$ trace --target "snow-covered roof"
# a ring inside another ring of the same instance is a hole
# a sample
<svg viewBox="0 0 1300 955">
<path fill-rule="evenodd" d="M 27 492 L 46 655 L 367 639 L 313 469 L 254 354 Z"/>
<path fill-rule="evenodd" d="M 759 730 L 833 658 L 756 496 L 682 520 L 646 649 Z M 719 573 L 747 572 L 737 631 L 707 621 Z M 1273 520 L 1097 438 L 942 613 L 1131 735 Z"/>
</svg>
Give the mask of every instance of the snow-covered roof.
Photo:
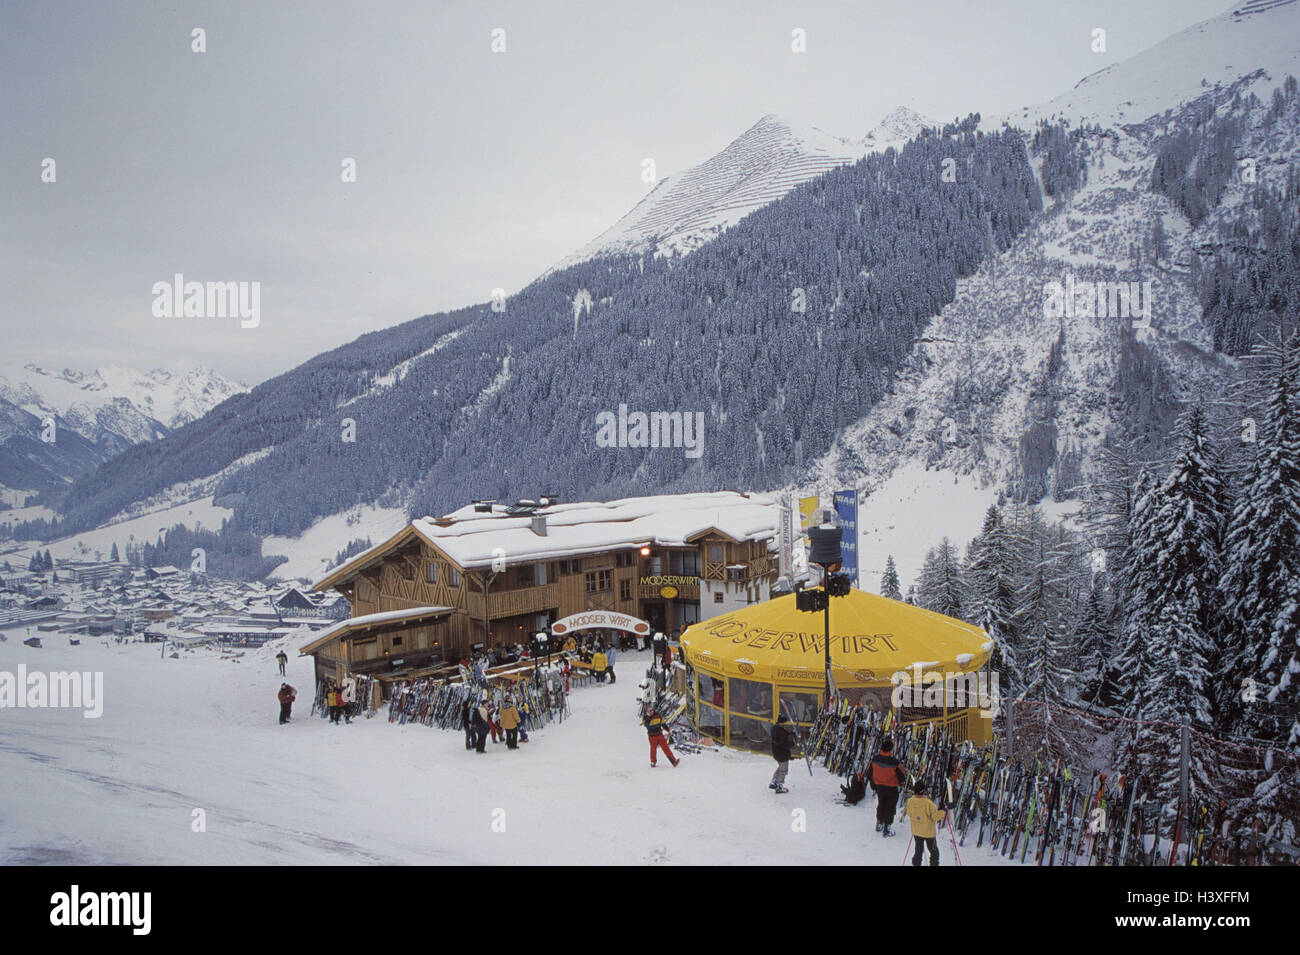
<svg viewBox="0 0 1300 955">
<path fill-rule="evenodd" d="M 713 530 L 737 542 L 769 539 L 779 533 L 780 505 L 764 495 L 728 491 L 629 498 L 606 502 L 555 503 L 522 515 L 508 515 L 506 505 L 494 504 L 490 513 L 477 511 L 472 503 L 438 519 L 426 517 L 415 520 L 393 538 L 353 557 L 333 570 L 316 587 L 341 578 L 381 556 L 407 531 L 412 531 L 442 551 L 462 568 L 488 567 L 496 559 L 503 559 L 509 564 L 569 557 L 599 551 L 644 546 L 686 546 L 702 535 Z M 546 534 L 539 534 L 532 529 L 535 516 L 546 517 Z"/>
<path fill-rule="evenodd" d="M 505 516 L 505 508 L 494 504 L 492 516 L 476 512 L 471 504 L 446 516 L 454 523 L 444 526 L 428 517 L 413 521 L 414 528 L 459 565 L 466 568 L 490 566 L 496 549 L 510 563 L 558 558 L 602 550 L 639 547 L 643 545 L 684 546 L 705 532 L 716 531 L 738 542 L 765 539 L 777 534 L 781 508 L 769 498 L 730 491 L 622 499 L 606 503 L 579 503 L 557 504 L 537 509 L 533 514 L 546 517 L 546 534 L 533 531 L 533 515 Z"/>
<path fill-rule="evenodd" d="M 424 606 L 400 610 L 379 612 L 341 620 L 314 635 L 310 644 L 300 648 L 299 653 L 304 655 L 323 645 L 340 633 L 376 625 L 401 621 L 412 618 L 451 613 L 454 608 L 442 606 Z"/>
</svg>

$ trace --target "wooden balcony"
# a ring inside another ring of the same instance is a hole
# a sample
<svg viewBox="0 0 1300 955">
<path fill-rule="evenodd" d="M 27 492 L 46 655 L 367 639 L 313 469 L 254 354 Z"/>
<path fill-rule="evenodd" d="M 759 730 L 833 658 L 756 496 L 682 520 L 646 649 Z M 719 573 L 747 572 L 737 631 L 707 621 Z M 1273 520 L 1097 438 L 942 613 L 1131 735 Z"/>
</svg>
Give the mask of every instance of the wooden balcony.
<svg viewBox="0 0 1300 955">
<path fill-rule="evenodd" d="M 553 582 L 547 585 L 494 592 L 490 590 L 488 595 L 489 619 L 494 620 L 529 613 L 539 613 L 559 605 L 559 591 L 558 584 Z M 466 608 L 472 617 L 479 620 L 484 619 L 483 608 L 484 598 L 482 592 L 472 590 L 467 593 Z"/>
</svg>

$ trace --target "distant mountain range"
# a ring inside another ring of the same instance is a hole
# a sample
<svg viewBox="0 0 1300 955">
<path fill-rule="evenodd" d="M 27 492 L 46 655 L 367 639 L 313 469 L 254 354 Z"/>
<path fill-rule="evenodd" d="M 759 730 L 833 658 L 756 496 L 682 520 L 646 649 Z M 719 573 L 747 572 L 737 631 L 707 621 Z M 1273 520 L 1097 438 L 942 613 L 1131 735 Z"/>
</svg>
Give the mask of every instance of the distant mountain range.
<svg viewBox="0 0 1300 955">
<path fill-rule="evenodd" d="M 70 369 L 52 370 L 29 364 L 21 366 L 0 366 L 0 485 L 7 489 L 48 490 L 89 473 L 102 462 L 133 445 L 162 438 L 178 428 L 201 417 L 225 400 L 247 389 L 201 364 L 177 373 L 160 369 L 145 372 L 108 365 L 87 374 Z M 43 440 L 47 420 L 54 421 L 54 443 Z"/>
</svg>

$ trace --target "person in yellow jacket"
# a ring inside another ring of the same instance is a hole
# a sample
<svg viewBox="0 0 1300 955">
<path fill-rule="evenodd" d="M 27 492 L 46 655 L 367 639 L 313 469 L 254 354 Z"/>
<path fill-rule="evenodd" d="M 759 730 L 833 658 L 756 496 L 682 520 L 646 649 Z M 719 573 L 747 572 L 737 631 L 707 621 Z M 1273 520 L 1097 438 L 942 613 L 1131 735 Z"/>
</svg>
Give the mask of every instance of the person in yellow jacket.
<svg viewBox="0 0 1300 955">
<path fill-rule="evenodd" d="M 591 662 L 597 684 L 604 684 L 607 666 L 607 657 L 603 650 L 597 649 L 593 655 Z"/>
<path fill-rule="evenodd" d="M 946 810 L 939 809 L 934 802 L 926 796 L 926 786 L 924 782 L 918 782 L 911 797 L 906 801 L 905 812 L 910 822 L 912 836 L 916 846 L 912 862 L 913 866 L 920 867 L 924 849 L 928 846 L 931 866 L 939 866 L 939 854 L 937 844 L 937 824 L 943 821 L 946 815 Z"/>
<path fill-rule="evenodd" d="M 512 696 L 507 695 L 501 708 L 499 714 L 500 725 L 505 729 L 506 742 L 508 749 L 517 749 L 519 728 L 521 722 L 519 713 Z"/>
</svg>

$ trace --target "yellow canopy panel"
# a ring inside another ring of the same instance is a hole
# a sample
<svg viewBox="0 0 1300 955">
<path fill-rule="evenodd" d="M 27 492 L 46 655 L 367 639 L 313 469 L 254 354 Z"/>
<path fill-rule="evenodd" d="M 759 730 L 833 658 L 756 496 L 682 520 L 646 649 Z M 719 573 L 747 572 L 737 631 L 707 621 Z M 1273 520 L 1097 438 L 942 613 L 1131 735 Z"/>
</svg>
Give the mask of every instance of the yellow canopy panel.
<svg viewBox="0 0 1300 955">
<path fill-rule="evenodd" d="M 921 673 L 970 673 L 985 665 L 994 645 L 982 629 L 953 618 L 855 589 L 847 596 L 830 598 L 831 657 L 836 684 L 844 687 L 888 684 L 895 673 L 921 665 Z M 795 595 L 791 594 L 694 624 L 682 636 L 681 645 L 689 663 L 707 670 L 774 683 L 824 686 L 824 614 L 797 611 Z"/>
</svg>

